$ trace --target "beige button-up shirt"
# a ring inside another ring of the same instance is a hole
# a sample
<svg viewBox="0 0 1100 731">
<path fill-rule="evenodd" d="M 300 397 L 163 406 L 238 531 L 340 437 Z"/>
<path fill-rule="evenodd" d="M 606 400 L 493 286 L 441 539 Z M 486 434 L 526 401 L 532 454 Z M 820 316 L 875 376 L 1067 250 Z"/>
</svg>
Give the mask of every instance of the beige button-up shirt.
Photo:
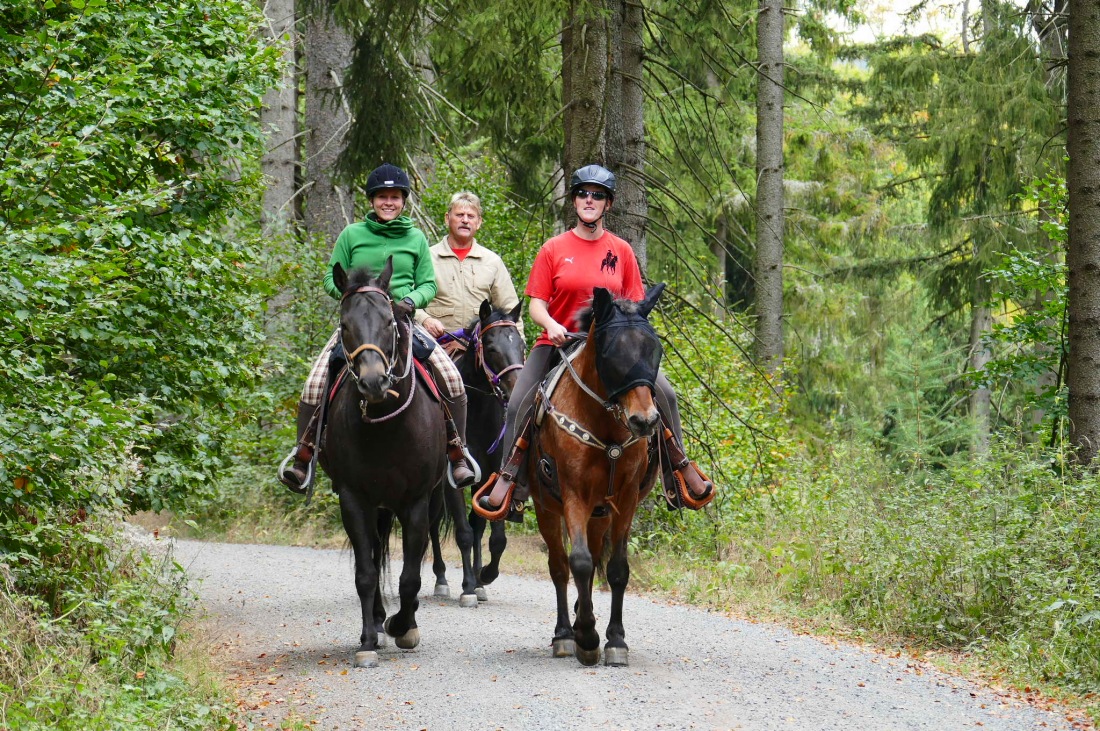
<svg viewBox="0 0 1100 731">
<path fill-rule="evenodd" d="M 439 319 L 447 330 L 452 331 L 466 326 L 479 316 L 481 303 L 486 299 L 496 308 L 510 310 L 518 304 L 519 300 L 513 283 L 504 263 L 499 255 L 474 242 L 470 251 L 462 262 L 456 257 L 445 236 L 440 242 L 429 249 L 434 268 L 437 294 L 424 308 L 417 310 L 415 318 L 421 324 L 430 316 Z"/>
</svg>

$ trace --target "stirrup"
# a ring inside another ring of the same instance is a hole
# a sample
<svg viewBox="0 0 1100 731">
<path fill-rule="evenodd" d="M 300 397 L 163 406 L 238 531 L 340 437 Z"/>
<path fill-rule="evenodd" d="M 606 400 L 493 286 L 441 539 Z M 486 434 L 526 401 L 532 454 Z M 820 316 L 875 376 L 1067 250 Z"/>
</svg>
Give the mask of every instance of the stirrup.
<svg viewBox="0 0 1100 731">
<path fill-rule="evenodd" d="M 460 489 L 470 485 L 478 484 L 481 480 L 482 474 L 480 466 L 474 459 L 466 446 L 462 444 L 462 453 L 465 458 L 467 465 L 471 467 L 473 474 L 473 479 L 465 481 L 461 484 L 457 483 L 453 475 L 454 463 L 449 460 L 446 473 L 447 480 L 450 487 L 456 489 Z"/>
<path fill-rule="evenodd" d="M 685 507 L 692 510 L 699 510 L 711 502 L 716 494 L 712 481 L 702 471 L 695 462 L 691 461 L 679 468 L 670 469 L 662 478 L 665 483 L 665 496 L 670 506 L 675 507 Z M 688 488 L 682 472 L 691 468 L 708 486 L 703 495 L 698 497 L 692 494 Z"/>
<path fill-rule="evenodd" d="M 487 520 L 494 522 L 499 521 L 507 517 L 512 508 L 512 496 L 516 486 L 513 480 L 498 508 L 493 508 L 488 499 L 497 482 L 503 476 L 494 472 L 485 483 L 473 494 L 472 505 L 473 511 Z"/>
<path fill-rule="evenodd" d="M 292 464 L 298 452 L 298 447 L 297 446 L 280 464 L 277 471 L 277 479 L 290 490 L 298 494 L 306 494 L 309 490 L 315 477 L 314 462 L 313 458 L 306 463 L 306 475 L 301 484 L 296 484 L 284 475 L 289 471 L 288 466 Z"/>
</svg>

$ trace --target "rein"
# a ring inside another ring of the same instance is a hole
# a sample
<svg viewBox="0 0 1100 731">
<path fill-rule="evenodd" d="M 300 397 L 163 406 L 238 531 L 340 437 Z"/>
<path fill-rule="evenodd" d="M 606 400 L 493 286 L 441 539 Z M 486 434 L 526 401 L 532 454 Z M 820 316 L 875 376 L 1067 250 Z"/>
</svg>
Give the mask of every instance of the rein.
<svg viewBox="0 0 1100 731">
<path fill-rule="evenodd" d="M 391 362 L 385 351 L 373 343 L 365 343 L 360 345 L 349 354 L 345 348 L 345 361 L 347 373 L 358 385 L 360 380 L 353 366 L 355 358 L 363 352 L 375 352 L 381 357 L 385 370 L 385 377 L 390 385 L 401 382 L 410 376 L 413 361 L 411 328 L 408 328 L 408 347 L 405 356 L 405 370 L 400 376 L 395 376 L 394 371 L 397 361 Z M 367 414 L 368 404 L 364 399 L 359 400 L 362 420 L 366 423 L 380 423 L 395 418 L 406 410 L 413 402 L 416 390 L 416 378 L 413 377 L 408 394 L 403 404 L 394 411 L 380 417 L 371 417 Z M 343 294 L 341 301 L 355 294 L 381 294 L 391 306 L 391 319 L 392 317 L 392 298 L 388 292 L 380 288 L 372 286 L 362 286 Z M 403 324 L 394 317 L 395 329 L 391 346 L 391 352 L 397 351 L 399 335 Z M 390 387 L 386 393 L 398 397 L 399 393 Z M 339 341 L 343 342 L 342 326 Z"/>
</svg>

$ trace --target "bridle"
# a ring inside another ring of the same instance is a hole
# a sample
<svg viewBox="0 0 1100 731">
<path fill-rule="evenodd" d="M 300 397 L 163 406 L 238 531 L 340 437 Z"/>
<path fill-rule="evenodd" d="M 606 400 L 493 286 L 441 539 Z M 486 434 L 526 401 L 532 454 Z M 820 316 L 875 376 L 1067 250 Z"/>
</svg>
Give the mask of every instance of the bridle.
<svg viewBox="0 0 1100 731">
<path fill-rule="evenodd" d="M 623 442 L 606 443 L 577 421 L 561 411 L 555 408 L 545 390 L 545 381 L 540 387 L 540 396 L 551 422 L 581 443 L 604 451 L 610 463 L 609 477 L 606 498 L 610 499 L 614 493 L 614 484 L 617 461 L 625 452 L 626 448 L 644 439 L 634 434 L 629 428 L 625 409 L 620 403 L 602 398 L 583 381 L 573 366 L 566 349 L 561 346 L 557 346 L 560 355 L 574 382 L 581 390 L 598 403 L 611 415 L 613 419 L 627 430 L 629 437 Z M 582 347 L 589 345 L 587 333 L 569 333 L 569 340 L 584 341 Z"/>
<path fill-rule="evenodd" d="M 503 376 L 512 371 L 522 369 L 526 358 L 521 355 L 521 361 L 507 366 L 498 372 L 494 371 L 485 359 L 484 350 L 484 334 L 495 327 L 510 327 L 518 331 L 518 324 L 512 321 L 504 319 L 496 321 L 482 327 L 480 323 L 475 327 L 471 340 L 475 343 L 475 364 L 482 370 L 493 389 L 495 395 L 502 405 L 507 407 L 509 400 L 509 395 L 500 384 Z"/>
<path fill-rule="evenodd" d="M 611 415 L 613 419 L 629 431 L 628 418 L 625 409 L 619 402 L 605 399 L 598 394 L 584 382 L 574 368 L 566 348 L 568 347 L 557 346 L 560 356 L 575 383 L 582 391 L 599 404 Z M 568 338 L 572 341 L 579 341 L 583 343 L 580 347 L 588 346 L 588 333 L 569 333 Z M 622 446 L 628 446 L 639 439 L 634 437 Z M 544 399 L 549 407 L 549 400 L 544 393 Z"/>
<path fill-rule="evenodd" d="M 357 386 L 361 385 L 354 364 L 356 358 L 364 352 L 375 352 L 382 360 L 384 368 L 385 388 L 388 394 L 397 397 L 399 393 L 391 388 L 395 384 L 410 376 L 412 364 L 412 339 L 410 335 L 404 371 L 400 376 L 395 375 L 394 370 L 397 365 L 397 355 L 393 362 L 385 351 L 373 343 L 363 343 L 350 352 L 344 347 L 344 357 L 348 373 Z M 401 323 L 393 316 L 392 305 L 393 300 L 389 292 L 374 286 L 366 285 L 349 290 L 342 295 L 341 302 L 354 294 L 380 294 L 386 301 L 388 310 L 395 325 L 392 338 L 390 352 L 396 354 Z M 379 418 L 368 418 L 366 412 L 366 401 L 361 402 L 360 407 L 365 421 L 383 421 L 394 417 L 406 409 L 412 401 L 415 391 L 415 378 L 406 402 L 396 411 Z M 343 328 L 341 324 L 339 340 L 343 346 Z"/>
</svg>

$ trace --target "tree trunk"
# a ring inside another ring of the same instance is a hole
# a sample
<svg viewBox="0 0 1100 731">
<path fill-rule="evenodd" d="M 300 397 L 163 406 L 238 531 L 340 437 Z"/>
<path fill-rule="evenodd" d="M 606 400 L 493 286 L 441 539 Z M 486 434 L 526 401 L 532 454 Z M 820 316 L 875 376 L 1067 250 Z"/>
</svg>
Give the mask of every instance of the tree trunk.
<svg viewBox="0 0 1100 731">
<path fill-rule="evenodd" d="M 643 273 L 646 269 L 648 206 L 644 176 L 646 150 L 645 141 L 643 73 L 643 36 L 644 10 L 642 4 L 634 0 L 616 0 L 622 11 L 620 69 L 615 83 L 621 86 L 621 121 L 623 137 L 621 147 L 617 147 L 608 139 L 608 150 L 612 157 L 612 169 L 618 177 L 618 190 L 611 218 L 611 229 L 631 244 Z"/>
<path fill-rule="evenodd" d="M 598 1 L 574 0 L 570 4 L 566 27 L 563 33 L 563 125 L 564 131 L 563 166 L 566 178 L 581 166 L 594 163 L 607 164 L 607 154 L 604 131 L 606 125 L 608 86 L 610 73 L 606 3 Z M 570 205 L 565 207 L 567 217 L 574 215 Z"/>
<path fill-rule="evenodd" d="M 1071 0 L 1069 23 L 1068 118 L 1068 176 L 1069 237 L 1067 258 L 1069 291 L 1068 312 L 1069 352 L 1067 362 L 1068 405 L 1070 425 L 1070 439 L 1079 464 L 1090 465 L 1100 447 L 1100 5 L 1094 0 Z"/>
<path fill-rule="evenodd" d="M 756 319 L 755 336 L 755 353 L 758 364 L 770 374 L 780 370 L 783 357 L 782 313 L 783 309 L 783 231 L 784 227 L 783 158 L 783 137 L 784 133 L 783 102 L 784 61 L 783 54 L 784 23 L 781 0 L 761 0 L 759 6 L 757 47 L 758 51 L 757 138 L 756 253 L 754 265 Z"/>
<path fill-rule="evenodd" d="M 296 197 L 298 161 L 297 126 L 297 81 L 295 13 L 294 0 L 267 0 L 264 7 L 266 32 L 272 45 L 279 48 L 284 68 L 284 76 L 280 83 L 265 95 L 261 115 L 261 122 L 268 135 L 267 149 L 261 163 L 266 180 L 262 212 L 263 231 L 269 235 L 285 232 L 298 217 Z"/>
<path fill-rule="evenodd" d="M 984 297 L 975 296 L 972 304 L 968 367 L 972 373 L 981 373 L 992 357 L 984 340 L 985 335 L 990 331 L 992 324 L 991 310 L 983 304 Z M 982 383 L 973 388 L 969 397 L 969 414 L 975 425 L 975 433 L 971 447 L 972 454 L 983 455 L 989 452 L 991 396 L 988 386 Z"/>
<path fill-rule="evenodd" d="M 567 179 L 578 167 L 595 163 L 604 165 L 615 173 L 618 181 L 615 202 L 605 221 L 606 227 L 630 243 L 644 272 L 647 260 L 646 249 L 647 202 L 643 178 L 645 158 L 643 72 L 643 8 L 632 0 L 573 0 L 562 35 L 563 59 L 563 124 L 565 135 L 563 166 Z M 572 206 L 566 205 L 564 209 L 567 227 L 574 223 Z"/>
<path fill-rule="evenodd" d="M 353 41 L 349 34 L 330 17 L 314 13 L 308 22 L 306 37 L 307 62 L 306 71 L 306 125 L 307 129 L 305 174 L 307 189 L 305 193 L 304 220 L 307 231 L 312 235 L 320 235 L 331 245 L 345 226 L 354 220 L 353 200 L 349 189 L 336 182 L 336 162 L 343 148 L 350 117 L 342 92 L 343 73 L 351 58 Z"/>
</svg>

